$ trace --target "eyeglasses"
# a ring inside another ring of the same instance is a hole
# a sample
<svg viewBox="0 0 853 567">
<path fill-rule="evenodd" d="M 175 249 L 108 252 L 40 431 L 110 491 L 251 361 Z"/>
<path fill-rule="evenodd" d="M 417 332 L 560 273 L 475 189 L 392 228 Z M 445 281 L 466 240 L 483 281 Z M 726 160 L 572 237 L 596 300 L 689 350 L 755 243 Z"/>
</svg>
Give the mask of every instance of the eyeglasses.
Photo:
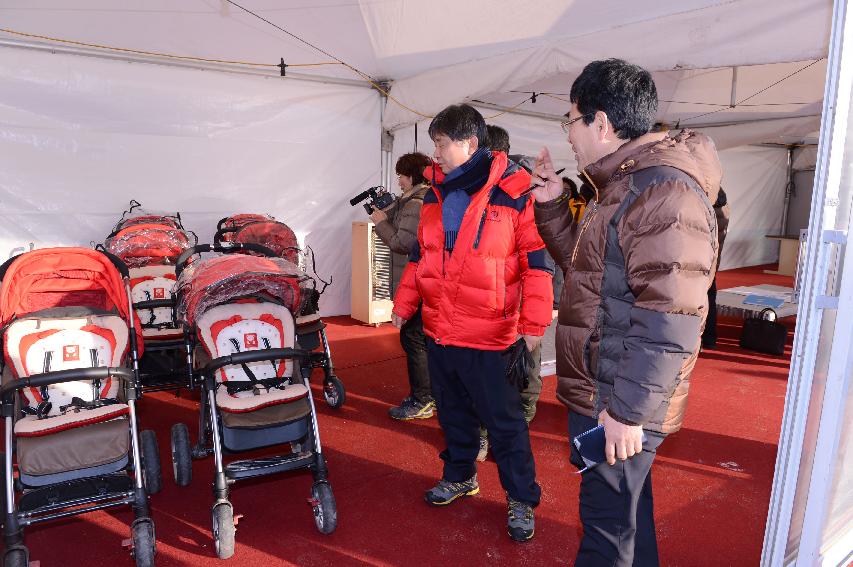
<svg viewBox="0 0 853 567">
<path fill-rule="evenodd" d="M 582 115 L 575 118 L 566 120 L 561 122 L 561 128 L 565 133 L 569 133 L 569 130 L 572 124 L 581 119 L 595 114 L 593 113 L 589 113 Z"/>
</svg>

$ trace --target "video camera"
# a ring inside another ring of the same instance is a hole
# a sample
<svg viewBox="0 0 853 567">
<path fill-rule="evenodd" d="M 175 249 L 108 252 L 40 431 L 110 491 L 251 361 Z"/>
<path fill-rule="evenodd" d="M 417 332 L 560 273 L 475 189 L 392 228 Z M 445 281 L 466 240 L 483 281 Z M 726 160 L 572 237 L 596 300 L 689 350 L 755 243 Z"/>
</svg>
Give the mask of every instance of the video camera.
<svg viewBox="0 0 853 567">
<path fill-rule="evenodd" d="M 375 186 L 368 189 L 359 194 L 350 200 L 351 206 L 355 206 L 362 201 L 369 198 L 369 202 L 362 204 L 368 214 L 372 214 L 377 209 L 385 209 L 394 202 L 395 197 L 382 186 Z"/>
</svg>

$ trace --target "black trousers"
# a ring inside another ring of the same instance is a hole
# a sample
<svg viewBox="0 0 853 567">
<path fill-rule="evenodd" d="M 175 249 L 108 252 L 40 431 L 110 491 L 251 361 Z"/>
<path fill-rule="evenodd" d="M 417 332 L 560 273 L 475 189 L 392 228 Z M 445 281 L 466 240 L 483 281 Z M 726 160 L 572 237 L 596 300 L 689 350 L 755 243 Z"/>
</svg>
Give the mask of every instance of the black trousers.
<svg viewBox="0 0 853 567">
<path fill-rule="evenodd" d="M 444 463 L 443 479 L 453 482 L 468 480 L 476 471 L 476 458 L 479 448 L 479 427 L 482 422 L 488 429 L 492 454 L 498 466 L 500 480 L 505 491 L 515 500 L 535 506 L 539 503 L 541 491 L 535 479 L 535 467 L 531 449 L 527 424 L 523 414 L 521 400 L 517 388 L 507 382 L 505 375 L 507 361 L 502 352 L 439 345 L 427 336 L 427 349 L 433 396 L 436 400 L 439 421 L 445 437 L 446 449 L 439 454 Z"/>
<path fill-rule="evenodd" d="M 717 340 L 717 315 L 716 300 L 717 294 L 716 279 L 715 277 L 708 291 L 708 313 L 701 339 L 703 345 L 714 346 Z"/>
<path fill-rule="evenodd" d="M 431 399 L 431 389 L 427 358 L 426 346 L 421 309 L 419 308 L 415 315 L 403 325 L 400 331 L 400 342 L 407 356 L 407 362 L 408 378 L 410 386 L 410 395 L 419 401 L 423 402 Z"/>
<path fill-rule="evenodd" d="M 603 566 L 614 567 L 654 567 L 659 565 L 653 510 L 651 468 L 658 446 L 663 442 L 665 435 L 646 431 L 646 440 L 643 445 L 643 451 L 623 462 L 618 460 L 612 467 L 605 462 L 582 473 L 580 492 L 580 516 L 584 532 L 574 566 L 579 567 Z M 597 426 L 598 420 L 569 411 L 569 431 L 570 439 Z M 571 462 L 580 469 L 585 467 L 574 445 L 571 441 Z"/>
</svg>

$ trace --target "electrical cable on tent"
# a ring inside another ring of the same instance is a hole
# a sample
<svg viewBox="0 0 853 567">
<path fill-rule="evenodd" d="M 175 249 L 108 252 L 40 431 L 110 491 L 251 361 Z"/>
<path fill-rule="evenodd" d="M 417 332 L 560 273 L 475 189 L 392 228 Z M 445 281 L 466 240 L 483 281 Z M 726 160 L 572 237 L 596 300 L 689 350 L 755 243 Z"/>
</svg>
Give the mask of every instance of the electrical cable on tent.
<svg viewBox="0 0 853 567">
<path fill-rule="evenodd" d="M 214 59 L 118 47 L 58 38 L 37 34 L 33 34 L 5 28 L 0 28 L 0 32 L 42 40 L 99 49 L 181 60 L 258 67 L 275 67 L 280 69 L 280 76 L 286 77 L 286 67 L 310 67 L 332 65 L 342 65 L 355 73 L 368 82 L 383 95 L 406 110 L 424 118 L 434 118 L 434 115 L 423 113 L 408 106 L 390 94 L 390 92 L 369 75 L 341 60 L 309 42 L 230 0 L 224 0 L 243 10 L 302 42 L 323 54 L 336 60 L 334 61 L 311 63 L 297 63 L 285 64 L 284 59 L 280 57 L 280 63 L 276 64 L 252 62 L 236 60 Z M 517 108 L 529 100 L 535 103 L 536 93 L 531 97 L 505 111 L 484 118 L 488 120 L 498 117 Z"/>
<path fill-rule="evenodd" d="M 792 77 L 816 64 L 826 58 L 822 57 L 789 74 L 768 86 L 743 99 L 732 105 L 727 105 L 722 108 L 685 119 L 684 121 L 687 122 L 723 111 L 730 109 L 736 108 L 745 102 L 753 98 L 775 86 Z"/>
<path fill-rule="evenodd" d="M 28 33 L 10 29 L 0 28 L 0 32 L 4 32 L 14 35 L 73 45 L 142 55 L 153 56 L 182 60 L 260 67 L 279 67 L 280 64 L 263 63 L 234 60 L 213 59 L 191 56 L 177 55 L 168 53 L 148 51 L 110 46 L 64 39 L 41 35 Z M 289 64 L 286 66 L 304 67 L 308 67 L 332 65 L 341 65 L 339 61 L 328 62 Z"/>
</svg>

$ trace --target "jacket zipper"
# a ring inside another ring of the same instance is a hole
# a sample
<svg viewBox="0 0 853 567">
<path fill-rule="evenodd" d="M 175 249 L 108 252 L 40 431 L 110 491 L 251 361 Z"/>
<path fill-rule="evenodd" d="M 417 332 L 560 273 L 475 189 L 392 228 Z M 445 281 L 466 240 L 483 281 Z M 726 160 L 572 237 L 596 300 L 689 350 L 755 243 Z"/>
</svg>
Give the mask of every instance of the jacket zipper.
<svg viewBox="0 0 853 567">
<path fill-rule="evenodd" d="M 597 213 L 597 201 L 593 201 L 592 208 L 585 217 L 579 234 L 574 247 L 571 258 L 570 265 L 574 266 L 574 264 L 581 240 L 584 233 Z"/>
<path fill-rule="evenodd" d="M 600 195 L 598 188 L 584 169 L 582 173 L 596 193 L 595 198 L 592 202 L 592 210 L 588 210 L 584 216 L 583 223 L 572 253 L 570 264 L 573 267 L 582 237 L 588 227 L 595 216 Z"/>
</svg>

